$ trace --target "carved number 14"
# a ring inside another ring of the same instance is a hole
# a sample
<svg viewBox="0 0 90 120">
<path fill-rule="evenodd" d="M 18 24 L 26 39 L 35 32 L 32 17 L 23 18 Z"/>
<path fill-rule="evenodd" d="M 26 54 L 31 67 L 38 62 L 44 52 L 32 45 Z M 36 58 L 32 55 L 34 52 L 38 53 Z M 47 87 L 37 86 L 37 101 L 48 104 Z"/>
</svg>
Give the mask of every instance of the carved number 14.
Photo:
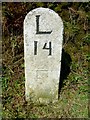
<svg viewBox="0 0 90 120">
<path fill-rule="evenodd" d="M 49 55 L 51 55 L 52 50 L 51 46 L 51 42 L 49 42 L 49 47 L 47 47 L 47 43 L 44 44 L 43 49 L 49 50 Z M 34 41 L 34 55 L 37 55 L 37 48 L 38 44 L 37 46 L 38 42 L 39 41 Z"/>
</svg>

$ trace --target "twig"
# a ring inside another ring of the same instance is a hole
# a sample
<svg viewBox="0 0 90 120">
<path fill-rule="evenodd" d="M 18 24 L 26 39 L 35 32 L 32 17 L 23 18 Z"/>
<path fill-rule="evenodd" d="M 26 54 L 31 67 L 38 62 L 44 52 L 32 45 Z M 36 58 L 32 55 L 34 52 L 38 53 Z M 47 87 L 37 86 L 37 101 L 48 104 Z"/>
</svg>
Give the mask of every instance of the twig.
<svg viewBox="0 0 90 120">
<path fill-rule="evenodd" d="M 20 61 L 24 59 L 23 56 L 22 58 L 15 62 L 14 65 L 18 64 Z"/>
</svg>

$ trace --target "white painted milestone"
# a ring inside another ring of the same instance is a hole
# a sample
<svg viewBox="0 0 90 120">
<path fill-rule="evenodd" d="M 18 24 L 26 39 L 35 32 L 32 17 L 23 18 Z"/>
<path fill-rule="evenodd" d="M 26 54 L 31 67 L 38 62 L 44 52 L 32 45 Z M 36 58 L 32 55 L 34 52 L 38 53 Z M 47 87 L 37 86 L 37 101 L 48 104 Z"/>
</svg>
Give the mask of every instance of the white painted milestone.
<svg viewBox="0 0 90 120">
<path fill-rule="evenodd" d="M 39 7 L 41 8 L 37 8 L 29 12 L 26 16 L 24 22 L 24 51 L 25 69 L 25 93 L 26 99 L 27 101 L 32 100 L 30 101 L 44 103 L 54 102 L 58 100 L 59 78 L 60 79 L 61 60 L 62 49 L 63 35 L 63 23 L 59 15 L 51 9 L 45 8 Z"/>
</svg>

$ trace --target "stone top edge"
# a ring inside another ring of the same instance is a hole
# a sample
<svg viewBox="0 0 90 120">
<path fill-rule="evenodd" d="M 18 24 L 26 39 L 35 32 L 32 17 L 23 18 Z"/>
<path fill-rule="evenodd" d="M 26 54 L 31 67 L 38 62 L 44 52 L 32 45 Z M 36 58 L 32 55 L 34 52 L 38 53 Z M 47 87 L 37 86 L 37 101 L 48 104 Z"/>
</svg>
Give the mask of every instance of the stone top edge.
<svg viewBox="0 0 90 120">
<path fill-rule="evenodd" d="M 58 17 L 62 23 L 63 24 L 62 18 L 58 15 L 59 14 L 54 11 L 54 10 L 47 8 L 43 7 L 39 7 L 34 9 L 30 11 L 29 11 L 25 17 L 24 22 L 24 24 L 26 20 L 29 15 L 33 15 L 34 13 L 38 11 L 38 12 L 43 11 L 49 12 L 55 14 L 57 18 Z"/>
</svg>

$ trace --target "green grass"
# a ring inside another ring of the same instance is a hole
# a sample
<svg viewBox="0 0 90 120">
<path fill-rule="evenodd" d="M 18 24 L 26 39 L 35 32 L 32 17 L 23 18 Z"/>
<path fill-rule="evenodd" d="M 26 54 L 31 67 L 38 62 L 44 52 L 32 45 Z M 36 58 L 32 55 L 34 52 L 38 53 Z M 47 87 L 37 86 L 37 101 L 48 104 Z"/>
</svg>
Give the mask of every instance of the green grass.
<svg viewBox="0 0 90 120">
<path fill-rule="evenodd" d="M 3 68 L 2 73 L 3 71 L 2 78 L 2 100 L 3 108 L 2 113 L 3 118 L 57 118 L 88 118 L 88 74 L 89 76 L 88 67 L 88 63 L 90 60 L 90 55 L 88 52 L 88 48 L 90 41 L 90 35 L 88 32 L 88 25 L 87 21 L 90 19 L 89 14 L 89 10 L 88 3 L 34 3 L 30 3 L 32 4 L 24 3 L 18 3 L 17 7 L 14 3 L 6 3 L 8 4 L 3 3 L 3 29 L 2 56 Z M 61 17 L 64 23 L 64 40 L 63 49 L 64 49 L 66 53 L 70 55 L 72 61 L 70 65 L 69 64 L 66 58 L 65 57 L 66 65 L 67 63 L 70 67 L 70 71 L 71 70 L 67 77 L 67 78 L 64 79 L 60 95 L 60 99 L 55 103 L 51 103 L 46 105 L 40 104 L 36 104 L 31 102 L 27 103 L 25 99 L 25 83 L 24 60 L 23 33 L 21 32 L 23 28 L 22 24 L 25 16 L 29 11 L 39 6 L 48 7 L 52 9 L 58 13 Z M 19 32 L 15 34 L 15 33 L 19 28 Z M 19 21 L 17 18 L 17 16 L 21 19 Z M 73 9 L 70 10 L 69 7 Z M 15 22 L 17 20 L 17 25 Z M 21 13 L 25 13 L 24 15 Z M 72 11 L 74 10 L 75 12 Z M 12 30 L 13 27 L 13 32 Z"/>
</svg>

